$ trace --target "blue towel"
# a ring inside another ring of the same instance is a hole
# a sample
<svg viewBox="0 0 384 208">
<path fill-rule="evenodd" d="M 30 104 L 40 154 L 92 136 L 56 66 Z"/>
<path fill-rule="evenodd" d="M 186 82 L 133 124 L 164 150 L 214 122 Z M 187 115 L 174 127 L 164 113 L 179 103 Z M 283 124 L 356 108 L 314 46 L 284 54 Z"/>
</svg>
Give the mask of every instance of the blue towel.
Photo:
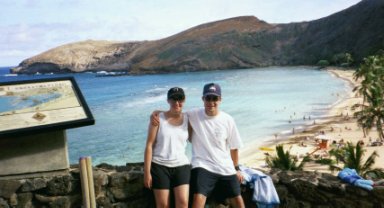
<svg viewBox="0 0 384 208">
<path fill-rule="evenodd" d="M 372 190 L 373 188 L 373 181 L 371 180 L 366 180 L 357 174 L 356 170 L 355 169 L 345 168 L 343 170 L 338 173 L 338 177 L 344 182 L 348 183 L 355 186 L 363 188 L 367 190 Z"/>
<path fill-rule="evenodd" d="M 280 204 L 280 201 L 272 180 L 269 176 L 260 171 L 243 166 L 240 166 L 240 169 L 245 181 L 254 191 L 252 199 L 256 202 L 258 207 L 261 208 L 270 208 L 277 207 L 278 204 Z"/>
</svg>

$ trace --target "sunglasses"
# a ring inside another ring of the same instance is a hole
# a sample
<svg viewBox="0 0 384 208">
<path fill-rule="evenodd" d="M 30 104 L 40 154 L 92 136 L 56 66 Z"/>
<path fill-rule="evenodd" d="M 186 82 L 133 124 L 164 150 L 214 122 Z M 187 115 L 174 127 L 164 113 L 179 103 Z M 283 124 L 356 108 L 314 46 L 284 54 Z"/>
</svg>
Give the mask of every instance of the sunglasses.
<svg viewBox="0 0 384 208">
<path fill-rule="evenodd" d="M 204 100 L 208 102 L 214 101 L 212 102 L 217 102 L 219 100 L 219 96 L 215 96 L 209 95 L 207 96 L 206 97 L 205 95 Z"/>
<path fill-rule="evenodd" d="M 173 96 L 169 98 L 171 100 L 176 102 L 177 101 L 184 101 L 185 97 L 183 96 Z"/>
</svg>

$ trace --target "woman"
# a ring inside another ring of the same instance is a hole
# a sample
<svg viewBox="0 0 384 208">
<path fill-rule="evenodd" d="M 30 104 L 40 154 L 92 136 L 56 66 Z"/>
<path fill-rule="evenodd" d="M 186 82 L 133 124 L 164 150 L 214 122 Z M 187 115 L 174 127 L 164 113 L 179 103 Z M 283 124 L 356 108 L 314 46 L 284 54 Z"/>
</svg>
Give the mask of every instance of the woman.
<svg viewBox="0 0 384 208">
<path fill-rule="evenodd" d="M 144 158 L 144 185 L 146 188 L 153 189 L 157 208 L 169 207 L 169 193 L 172 188 L 175 196 L 175 203 L 176 207 L 185 208 L 189 207 L 188 206 L 190 171 L 190 163 L 188 158 L 185 153 L 185 148 L 187 144 L 188 136 L 188 120 L 187 115 L 182 112 L 182 108 L 185 101 L 185 95 L 183 89 L 178 87 L 170 88 L 167 94 L 167 101 L 170 107 L 168 111 L 159 114 L 160 120 L 160 124 L 156 126 L 149 124 L 147 140 Z"/>
</svg>

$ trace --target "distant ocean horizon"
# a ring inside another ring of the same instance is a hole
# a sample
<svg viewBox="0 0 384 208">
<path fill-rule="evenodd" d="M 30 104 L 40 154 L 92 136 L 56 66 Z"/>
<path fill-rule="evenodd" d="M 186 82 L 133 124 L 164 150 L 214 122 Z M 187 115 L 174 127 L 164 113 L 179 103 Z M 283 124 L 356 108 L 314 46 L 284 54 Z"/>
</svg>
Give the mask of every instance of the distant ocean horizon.
<svg viewBox="0 0 384 208">
<path fill-rule="evenodd" d="M 300 66 L 298 67 L 272 67 L 248 69 L 233 69 L 217 71 L 199 72 L 189 72 L 169 74 L 108 77 L 97 77 L 92 73 L 88 73 L 57 75 L 27 75 L 9 76 L 9 67 L 0 67 L 0 82 L 56 77 L 61 76 L 73 76 L 77 82 L 96 120 L 96 125 L 67 130 L 69 158 L 71 164 L 76 164 L 80 156 L 91 156 L 94 164 L 107 163 L 115 165 L 121 165 L 132 162 L 142 162 L 147 131 L 149 116 L 153 110 L 167 110 L 166 93 L 169 88 L 175 86 L 182 87 L 185 91 L 187 99 L 184 108 L 185 112 L 190 109 L 203 106 L 201 98 L 203 85 L 210 82 L 217 82 L 222 86 L 223 101 L 220 108 L 234 117 L 245 145 L 256 142 L 261 142 L 275 134 L 286 134 L 292 131 L 292 128 L 299 129 L 324 116 L 331 107 L 341 100 L 345 98 L 352 89 L 346 81 L 338 78 L 323 70 L 318 70 L 313 67 Z M 186 149 L 190 156 L 190 146 Z"/>
</svg>

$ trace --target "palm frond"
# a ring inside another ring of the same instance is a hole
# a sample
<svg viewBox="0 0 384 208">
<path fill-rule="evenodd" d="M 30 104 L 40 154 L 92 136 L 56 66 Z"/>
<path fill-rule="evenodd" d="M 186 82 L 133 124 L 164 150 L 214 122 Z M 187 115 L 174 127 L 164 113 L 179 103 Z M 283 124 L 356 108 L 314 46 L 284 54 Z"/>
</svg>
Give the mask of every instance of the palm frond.
<svg viewBox="0 0 384 208">
<path fill-rule="evenodd" d="M 293 170 L 291 171 L 297 170 L 301 170 L 308 159 L 309 158 L 304 158 L 298 166 L 297 163 L 297 158 L 293 156 L 290 154 L 290 150 L 284 151 L 284 149 L 283 145 L 277 145 L 275 149 L 276 149 L 276 156 L 267 156 L 266 161 L 267 164 L 272 168 L 276 168 L 284 170 Z"/>
</svg>

